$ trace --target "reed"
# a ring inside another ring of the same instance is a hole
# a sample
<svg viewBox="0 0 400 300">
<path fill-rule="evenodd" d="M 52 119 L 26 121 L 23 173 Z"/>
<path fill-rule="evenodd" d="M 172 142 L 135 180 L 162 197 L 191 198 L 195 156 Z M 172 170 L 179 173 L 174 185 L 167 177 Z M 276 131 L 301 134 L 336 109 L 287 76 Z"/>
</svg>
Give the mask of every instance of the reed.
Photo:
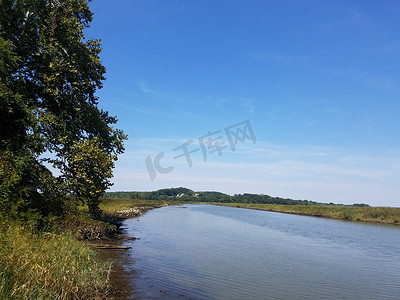
<svg viewBox="0 0 400 300">
<path fill-rule="evenodd" d="M 3 223 L 0 230 L 0 299 L 106 299 L 109 289 L 108 278 L 111 266 L 111 262 L 99 262 L 94 251 L 83 243 L 78 241 L 72 234 L 36 233 L 20 225 L 9 226 Z"/>
<path fill-rule="evenodd" d="M 353 221 L 369 222 L 373 222 L 391 224 L 400 224 L 400 208 L 386 207 L 363 207 L 341 206 L 314 206 L 292 205 L 257 204 L 239 203 L 215 203 L 215 205 L 223 205 L 228 206 L 262 210 L 286 213 L 305 215 L 314 216 L 337 219 Z"/>
</svg>

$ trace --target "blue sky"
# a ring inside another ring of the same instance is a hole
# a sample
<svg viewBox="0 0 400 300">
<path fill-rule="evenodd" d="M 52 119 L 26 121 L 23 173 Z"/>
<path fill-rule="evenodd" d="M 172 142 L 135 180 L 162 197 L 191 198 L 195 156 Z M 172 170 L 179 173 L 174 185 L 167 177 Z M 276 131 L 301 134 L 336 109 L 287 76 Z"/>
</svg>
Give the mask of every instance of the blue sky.
<svg viewBox="0 0 400 300">
<path fill-rule="evenodd" d="M 215 190 L 230 194 L 251 193 L 335 203 L 365 203 L 384 206 L 400 206 L 400 1 L 253 1 L 247 0 L 213 1 L 96 0 L 90 4 L 95 17 L 85 36 L 102 39 L 103 49 L 101 59 L 107 70 L 103 89 L 99 90 L 100 107 L 119 117 L 118 126 L 129 135 L 125 151 L 116 164 L 113 191 L 154 190 L 161 188 L 184 186 L 198 191 Z M 241 122 L 232 132 L 239 135 L 233 150 L 225 129 Z M 190 168 L 182 147 L 186 144 L 192 163 Z M 201 148 L 200 137 L 213 139 Z"/>
</svg>

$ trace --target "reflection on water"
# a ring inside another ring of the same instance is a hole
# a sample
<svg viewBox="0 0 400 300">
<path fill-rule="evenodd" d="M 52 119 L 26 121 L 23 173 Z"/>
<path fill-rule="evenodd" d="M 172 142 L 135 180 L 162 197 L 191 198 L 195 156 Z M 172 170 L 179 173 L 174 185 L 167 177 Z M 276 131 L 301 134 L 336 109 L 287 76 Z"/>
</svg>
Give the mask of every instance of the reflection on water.
<svg viewBox="0 0 400 300">
<path fill-rule="evenodd" d="M 126 244 L 132 245 L 131 254 L 135 259 L 127 268 L 135 271 L 134 283 L 136 287 L 134 297 L 140 299 L 399 299 L 400 291 L 400 227 L 381 225 L 355 223 L 253 210 L 205 205 L 186 205 L 186 210 L 178 206 L 166 207 L 150 211 L 139 218 L 127 220 L 126 225 L 131 235 L 141 239 Z"/>
</svg>

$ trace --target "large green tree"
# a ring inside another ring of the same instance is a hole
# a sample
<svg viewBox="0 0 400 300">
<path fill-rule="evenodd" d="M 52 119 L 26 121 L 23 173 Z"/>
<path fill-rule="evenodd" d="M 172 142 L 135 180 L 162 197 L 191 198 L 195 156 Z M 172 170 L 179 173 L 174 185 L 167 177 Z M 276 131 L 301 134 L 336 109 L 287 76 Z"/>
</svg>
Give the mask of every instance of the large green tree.
<svg viewBox="0 0 400 300">
<path fill-rule="evenodd" d="M 66 203 L 60 201 L 68 194 L 87 200 L 92 214 L 97 215 L 98 196 L 110 185 L 111 171 L 118 154 L 124 152 L 123 141 L 126 137 L 122 131 L 112 127 L 118 120 L 98 107 L 98 99 L 95 94 L 96 90 L 102 87 L 105 71 L 99 57 L 101 50 L 99 40 L 85 39 L 84 30 L 92 20 L 92 14 L 86 0 L 0 0 L 0 178 L 2 182 L 0 186 L 0 209 L 8 209 L 16 204 L 19 209 L 35 209 L 45 213 L 52 213 Z M 61 173 L 56 177 L 45 167 L 48 162 Z M 95 175 L 88 172 L 90 166 L 97 171 Z"/>
</svg>

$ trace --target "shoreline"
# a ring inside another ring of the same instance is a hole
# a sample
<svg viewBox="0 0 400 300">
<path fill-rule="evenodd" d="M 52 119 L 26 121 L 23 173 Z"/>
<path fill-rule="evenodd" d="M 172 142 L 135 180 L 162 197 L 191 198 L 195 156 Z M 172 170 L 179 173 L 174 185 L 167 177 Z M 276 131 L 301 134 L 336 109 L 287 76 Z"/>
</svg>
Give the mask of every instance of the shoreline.
<svg viewBox="0 0 400 300">
<path fill-rule="evenodd" d="M 133 207 L 128 209 L 106 214 L 107 221 L 117 226 L 117 231 L 116 236 L 89 243 L 89 245 L 96 251 L 100 260 L 105 262 L 111 260 L 112 264 L 108 280 L 110 285 L 111 290 L 109 295 L 111 299 L 117 300 L 130 299 L 134 299 L 133 295 L 134 291 L 133 278 L 135 274 L 126 270 L 123 266 L 132 263 L 131 256 L 128 250 L 132 247 L 123 247 L 122 244 L 127 241 L 135 240 L 138 238 L 128 236 L 126 229 L 122 226 L 125 220 L 138 217 L 150 210 L 162 207 L 165 205 L 153 205 L 151 206 L 145 206 Z"/>
<path fill-rule="evenodd" d="M 307 216 L 324 218 L 328 219 L 361 223 L 378 224 L 400 226 L 400 208 L 384 207 L 350 207 L 338 206 L 334 207 L 324 206 L 304 206 L 257 204 L 235 203 L 208 203 L 213 205 L 231 207 L 237 208 L 258 210 L 289 214 Z"/>
<path fill-rule="evenodd" d="M 124 265 L 129 264 L 129 253 L 127 252 L 128 248 L 124 249 L 120 248 L 123 243 L 129 239 L 125 228 L 121 227 L 123 222 L 126 218 L 121 218 L 116 221 L 120 224 L 117 227 L 117 232 L 116 236 L 109 239 L 104 239 L 90 244 L 91 248 L 95 249 L 98 259 L 105 262 L 110 260 L 112 264 L 108 279 L 110 286 L 110 294 L 109 292 L 110 299 L 118 300 L 127 299 L 133 299 L 132 296 L 134 289 L 130 279 L 132 274 L 124 269 Z M 100 247 L 107 244 L 107 248 L 102 248 Z"/>
</svg>

